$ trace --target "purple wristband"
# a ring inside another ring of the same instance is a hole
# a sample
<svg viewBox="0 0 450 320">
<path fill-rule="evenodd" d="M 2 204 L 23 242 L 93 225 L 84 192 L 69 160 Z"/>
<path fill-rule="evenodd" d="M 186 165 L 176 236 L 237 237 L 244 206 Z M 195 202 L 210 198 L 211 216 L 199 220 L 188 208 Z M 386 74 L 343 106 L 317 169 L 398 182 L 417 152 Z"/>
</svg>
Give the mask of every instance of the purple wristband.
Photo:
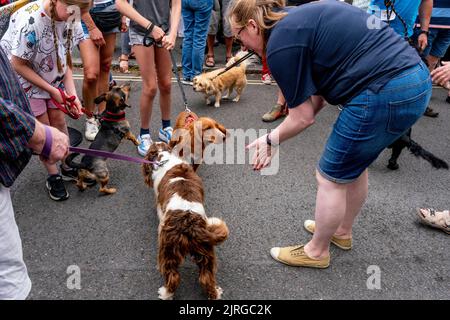
<svg viewBox="0 0 450 320">
<path fill-rule="evenodd" d="M 45 126 L 45 143 L 41 152 L 41 156 L 47 159 L 49 158 L 52 146 L 52 134 L 50 129 L 49 126 Z"/>
</svg>

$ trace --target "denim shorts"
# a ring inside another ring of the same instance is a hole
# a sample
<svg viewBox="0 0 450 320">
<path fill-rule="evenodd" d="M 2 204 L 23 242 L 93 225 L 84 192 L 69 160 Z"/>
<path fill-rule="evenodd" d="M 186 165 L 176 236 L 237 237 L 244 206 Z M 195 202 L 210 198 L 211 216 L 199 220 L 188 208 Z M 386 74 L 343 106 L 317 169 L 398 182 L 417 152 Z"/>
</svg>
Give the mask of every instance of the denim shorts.
<svg viewBox="0 0 450 320">
<path fill-rule="evenodd" d="M 144 35 L 143 35 L 132 28 L 129 29 L 129 33 L 130 43 L 129 41 L 130 46 L 139 45 L 143 45 L 144 37 Z"/>
<path fill-rule="evenodd" d="M 331 181 L 344 184 L 352 182 L 358 178 L 363 172 L 378 156 L 384 149 L 401 136 L 423 115 L 431 97 L 432 84 L 428 68 L 422 61 L 418 65 L 403 71 L 390 80 L 377 94 L 369 90 L 365 90 L 344 105 L 335 123 L 317 167 L 322 176 Z"/>
<path fill-rule="evenodd" d="M 117 11 L 115 3 L 115 1 L 111 1 L 109 2 L 97 5 L 90 9 L 90 12 L 108 12 Z M 85 37 L 85 39 L 89 39 L 89 31 L 87 28 L 86 24 L 82 21 L 81 22 L 82 26 Z M 103 34 L 119 33 L 121 32 L 119 28 L 120 27 L 118 27 L 106 32 Z"/>
</svg>

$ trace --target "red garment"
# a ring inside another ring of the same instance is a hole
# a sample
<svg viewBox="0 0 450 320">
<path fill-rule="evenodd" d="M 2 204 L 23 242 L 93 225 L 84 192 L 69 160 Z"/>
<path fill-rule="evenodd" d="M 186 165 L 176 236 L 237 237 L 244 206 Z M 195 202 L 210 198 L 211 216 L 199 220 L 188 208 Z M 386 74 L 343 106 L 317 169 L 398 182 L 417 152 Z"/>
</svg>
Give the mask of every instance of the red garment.
<svg viewBox="0 0 450 320">
<path fill-rule="evenodd" d="M 0 0 L 0 7 L 8 4 L 12 2 L 9 0 Z"/>
<path fill-rule="evenodd" d="M 262 72 L 263 76 L 265 74 L 269 74 L 269 75 L 271 74 L 269 68 L 267 64 L 267 59 L 265 54 L 263 54 L 262 57 Z"/>
</svg>

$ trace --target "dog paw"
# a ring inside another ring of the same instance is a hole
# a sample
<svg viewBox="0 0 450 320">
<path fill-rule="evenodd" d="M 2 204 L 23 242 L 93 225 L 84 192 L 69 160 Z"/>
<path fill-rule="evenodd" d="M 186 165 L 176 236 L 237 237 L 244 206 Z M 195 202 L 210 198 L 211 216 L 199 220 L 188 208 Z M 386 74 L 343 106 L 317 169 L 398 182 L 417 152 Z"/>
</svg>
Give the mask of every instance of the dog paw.
<svg viewBox="0 0 450 320">
<path fill-rule="evenodd" d="M 239 98 L 235 98 L 231 101 L 235 102 L 239 102 L 240 99 Z"/>
<path fill-rule="evenodd" d="M 220 104 L 215 103 L 214 106 L 215 108 L 219 108 L 220 106 Z"/>
<path fill-rule="evenodd" d="M 230 96 L 226 95 L 221 98 L 227 100 L 230 99 Z"/>
<path fill-rule="evenodd" d="M 399 165 L 397 163 L 393 162 L 389 162 L 389 165 L 388 163 L 387 168 L 389 168 L 391 170 L 395 170 L 399 169 Z"/>
<path fill-rule="evenodd" d="M 220 300 L 222 298 L 223 290 L 221 287 L 216 287 L 217 298 L 215 299 Z"/>
<path fill-rule="evenodd" d="M 174 295 L 173 293 L 169 293 L 166 287 L 163 286 L 158 289 L 158 298 L 162 300 L 172 300 Z"/>
</svg>

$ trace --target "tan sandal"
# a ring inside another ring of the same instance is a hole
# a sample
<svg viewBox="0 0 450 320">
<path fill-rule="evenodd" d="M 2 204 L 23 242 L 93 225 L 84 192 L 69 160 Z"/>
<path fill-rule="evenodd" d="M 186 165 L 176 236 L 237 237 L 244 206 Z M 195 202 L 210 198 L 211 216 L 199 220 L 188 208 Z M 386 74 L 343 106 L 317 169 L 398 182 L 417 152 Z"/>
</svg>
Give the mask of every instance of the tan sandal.
<svg viewBox="0 0 450 320">
<path fill-rule="evenodd" d="M 215 67 L 215 63 L 214 56 L 212 55 L 207 55 L 206 58 L 205 62 L 205 66 L 210 67 L 210 68 Z"/>
<path fill-rule="evenodd" d="M 441 230 L 450 235 L 450 211 L 448 210 L 441 211 L 437 211 L 432 208 L 417 208 L 417 212 L 420 219 L 422 223 Z"/>
</svg>

